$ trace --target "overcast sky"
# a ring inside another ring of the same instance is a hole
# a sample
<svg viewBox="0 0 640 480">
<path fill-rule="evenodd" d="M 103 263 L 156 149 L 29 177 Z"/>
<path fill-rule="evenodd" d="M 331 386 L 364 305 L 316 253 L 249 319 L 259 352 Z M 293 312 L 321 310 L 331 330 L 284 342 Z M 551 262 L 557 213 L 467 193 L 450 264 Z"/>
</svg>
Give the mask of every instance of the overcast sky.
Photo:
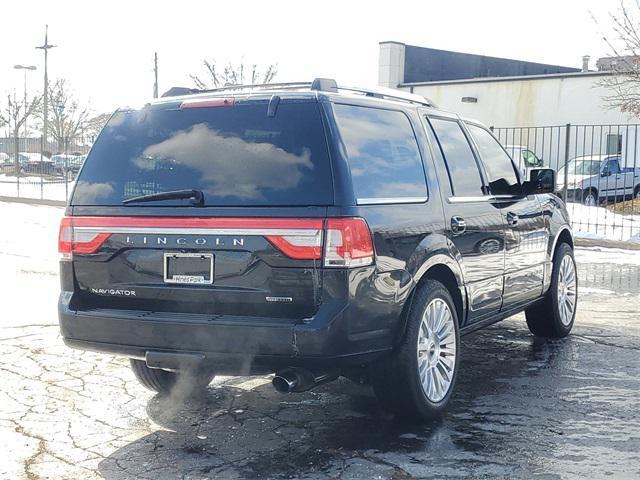
<svg viewBox="0 0 640 480">
<path fill-rule="evenodd" d="M 578 67 L 584 54 L 592 55 L 592 61 L 609 53 L 590 14 L 599 19 L 603 27 L 609 27 L 608 14 L 619 7 L 619 0 L 470 0 L 377 2 L 373 1 L 225 1 L 126 1 L 4 0 L 0 40 L 0 94 L 22 93 L 23 74 L 13 69 L 15 63 L 38 65 L 38 71 L 29 74 L 29 89 L 43 90 L 43 54 L 35 46 L 43 43 L 45 23 L 49 23 L 49 42 L 58 46 L 49 55 L 49 78 L 66 77 L 78 98 L 89 102 L 95 111 L 110 111 L 121 105 L 138 105 L 152 95 L 154 50 L 159 56 L 161 92 L 175 85 L 192 86 L 188 74 L 202 71 L 202 59 L 215 59 L 222 64 L 230 60 L 261 64 L 278 63 L 278 81 L 305 81 L 317 76 L 332 77 L 345 84 L 374 85 L 377 81 L 378 41 L 393 40 L 414 45 Z"/>
</svg>

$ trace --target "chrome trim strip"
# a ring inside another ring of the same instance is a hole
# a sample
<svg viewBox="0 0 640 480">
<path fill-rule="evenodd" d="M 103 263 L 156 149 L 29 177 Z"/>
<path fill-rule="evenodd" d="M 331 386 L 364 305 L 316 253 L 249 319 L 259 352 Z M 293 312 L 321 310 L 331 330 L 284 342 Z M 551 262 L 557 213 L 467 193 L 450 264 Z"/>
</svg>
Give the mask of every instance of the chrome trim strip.
<svg viewBox="0 0 640 480">
<path fill-rule="evenodd" d="M 452 196 L 447 198 L 448 203 L 458 203 L 479 202 L 487 202 L 491 200 L 492 196 Z"/>
<path fill-rule="evenodd" d="M 87 227 L 77 226 L 73 228 L 79 232 L 95 233 L 128 234 L 147 234 L 170 235 L 174 234 L 181 235 L 235 235 L 258 236 L 269 236 L 267 235 L 280 236 L 316 237 L 323 232 L 319 229 L 235 229 L 211 228 L 161 227 L 156 228 L 146 227 Z"/>
<path fill-rule="evenodd" d="M 451 196 L 446 199 L 450 203 L 458 203 L 481 202 L 487 202 L 503 200 L 517 200 L 523 198 L 518 196 L 508 195 L 488 195 L 484 196 Z"/>
<path fill-rule="evenodd" d="M 379 198 L 357 198 L 357 205 L 369 205 L 392 204 L 399 204 L 420 203 L 424 203 L 429 199 L 426 197 L 383 197 Z"/>
</svg>

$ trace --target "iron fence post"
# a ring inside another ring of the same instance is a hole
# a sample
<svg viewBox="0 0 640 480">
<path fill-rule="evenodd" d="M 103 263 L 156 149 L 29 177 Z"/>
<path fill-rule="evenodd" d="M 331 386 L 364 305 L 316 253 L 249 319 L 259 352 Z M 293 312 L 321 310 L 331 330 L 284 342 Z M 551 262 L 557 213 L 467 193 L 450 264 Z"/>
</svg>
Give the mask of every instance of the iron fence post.
<svg viewBox="0 0 640 480">
<path fill-rule="evenodd" d="M 41 200 L 44 199 L 43 185 L 44 171 L 43 157 L 43 153 L 41 150 L 40 157 L 40 178 L 41 196 Z"/>
<path fill-rule="evenodd" d="M 20 198 L 20 179 L 21 169 L 19 153 L 19 142 L 18 138 L 15 138 L 15 163 L 15 170 L 17 186 L 17 197 Z"/>
<path fill-rule="evenodd" d="M 65 201 L 68 200 L 68 160 L 66 156 L 65 155 L 64 165 L 65 163 L 64 170 L 64 180 L 63 180 L 65 184 Z"/>
<path fill-rule="evenodd" d="M 568 191 L 567 189 L 568 185 L 569 174 L 568 167 L 570 147 L 570 140 L 571 124 L 567 123 L 565 126 L 566 131 L 565 134 L 565 141 L 564 164 L 564 178 L 563 191 L 562 193 L 564 202 L 567 203 Z"/>
</svg>

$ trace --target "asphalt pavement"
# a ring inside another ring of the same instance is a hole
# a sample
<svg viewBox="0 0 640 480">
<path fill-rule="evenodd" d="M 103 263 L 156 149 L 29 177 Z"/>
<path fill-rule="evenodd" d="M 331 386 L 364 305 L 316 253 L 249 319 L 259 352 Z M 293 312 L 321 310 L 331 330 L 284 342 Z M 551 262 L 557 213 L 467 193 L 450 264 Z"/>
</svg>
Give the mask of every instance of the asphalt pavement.
<svg viewBox="0 0 640 480">
<path fill-rule="evenodd" d="M 272 390 L 269 377 L 216 378 L 201 399 L 162 398 L 142 388 L 135 380 L 126 359 L 73 350 L 63 346 L 58 331 L 55 307 L 58 285 L 55 254 L 51 255 L 50 235 L 57 221 L 50 219 L 52 207 L 29 207 L 24 210 L 28 218 L 42 217 L 20 223 L 43 247 L 32 251 L 14 238 L 15 230 L 0 232 L 0 305 L 0 453 L 0 479 L 106 479 L 305 478 L 366 479 L 459 478 L 640 478 L 640 254 L 602 249 L 578 250 L 580 293 L 578 317 L 573 333 L 563 341 L 534 338 L 528 331 L 522 315 L 463 338 L 460 376 L 453 401 L 443 419 L 423 425 L 400 422 L 381 410 L 370 388 L 342 379 L 305 393 L 284 395 Z"/>
</svg>

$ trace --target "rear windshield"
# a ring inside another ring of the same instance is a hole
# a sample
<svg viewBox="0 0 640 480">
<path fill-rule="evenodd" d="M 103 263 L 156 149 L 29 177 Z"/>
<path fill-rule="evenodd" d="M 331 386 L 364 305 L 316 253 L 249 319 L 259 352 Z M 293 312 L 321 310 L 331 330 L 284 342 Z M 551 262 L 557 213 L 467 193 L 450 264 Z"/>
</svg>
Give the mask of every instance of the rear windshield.
<svg viewBox="0 0 640 480">
<path fill-rule="evenodd" d="M 267 116 L 268 102 L 256 101 L 237 102 L 234 106 L 179 109 L 179 105 L 116 113 L 99 136 L 79 176 L 71 205 L 121 205 L 123 200 L 140 196 L 185 189 L 202 190 L 206 206 L 270 206 L 329 205 L 333 203 L 333 193 L 327 145 L 318 104 L 307 100 L 281 100 L 274 117 Z M 188 200 L 177 199 L 145 203 L 146 206 L 189 205 Z"/>
</svg>

